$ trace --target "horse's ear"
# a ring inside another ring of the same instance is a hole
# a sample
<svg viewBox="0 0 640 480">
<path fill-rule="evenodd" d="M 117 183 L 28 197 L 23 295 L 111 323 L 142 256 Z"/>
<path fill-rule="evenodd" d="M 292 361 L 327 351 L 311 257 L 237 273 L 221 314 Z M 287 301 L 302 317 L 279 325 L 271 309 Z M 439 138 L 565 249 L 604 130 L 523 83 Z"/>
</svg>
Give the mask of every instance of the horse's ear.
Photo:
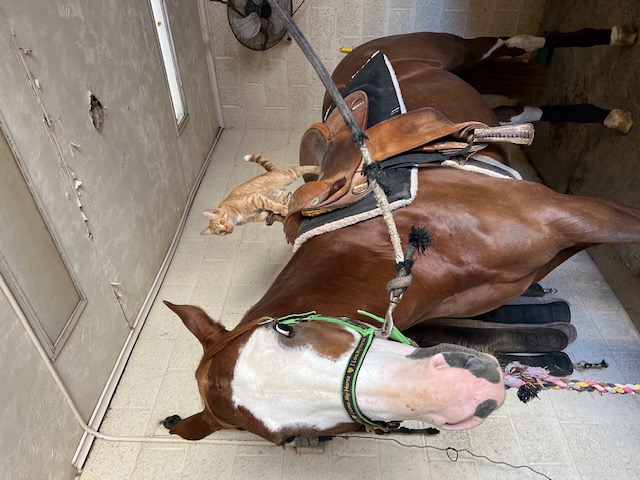
<svg viewBox="0 0 640 480">
<path fill-rule="evenodd" d="M 179 421 L 174 427 L 170 429 L 170 434 L 176 434 L 187 440 L 199 440 L 207 436 L 216 431 L 222 429 L 219 425 L 209 422 L 203 412 L 201 412 L 185 419 Z"/>
<path fill-rule="evenodd" d="M 165 304 L 180 317 L 185 325 L 194 335 L 198 339 L 205 349 L 223 333 L 226 331 L 223 326 L 208 316 L 206 312 L 199 307 L 188 305 L 176 305 L 164 300 Z"/>
</svg>

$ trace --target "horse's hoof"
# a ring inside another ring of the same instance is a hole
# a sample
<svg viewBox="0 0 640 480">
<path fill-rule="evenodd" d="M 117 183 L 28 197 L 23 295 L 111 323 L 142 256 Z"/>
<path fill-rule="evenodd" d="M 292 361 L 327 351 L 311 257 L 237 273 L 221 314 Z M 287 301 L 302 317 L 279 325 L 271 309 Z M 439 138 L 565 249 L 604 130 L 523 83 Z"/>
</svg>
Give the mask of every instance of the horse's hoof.
<svg viewBox="0 0 640 480">
<path fill-rule="evenodd" d="M 609 128 L 613 129 L 618 132 L 622 134 L 628 134 L 631 129 L 633 125 L 633 117 L 631 112 L 625 110 L 617 109 L 612 109 L 604 121 L 604 125 Z"/>
<path fill-rule="evenodd" d="M 620 26 L 616 26 L 612 27 L 611 32 L 611 36 L 610 45 L 615 46 L 630 46 L 634 45 L 637 39 L 638 28 L 633 25 L 624 25 Z"/>
<path fill-rule="evenodd" d="M 180 416 L 178 415 L 171 415 L 160 421 L 159 424 L 163 425 L 165 428 L 169 430 L 173 428 L 176 424 L 182 420 Z"/>
</svg>

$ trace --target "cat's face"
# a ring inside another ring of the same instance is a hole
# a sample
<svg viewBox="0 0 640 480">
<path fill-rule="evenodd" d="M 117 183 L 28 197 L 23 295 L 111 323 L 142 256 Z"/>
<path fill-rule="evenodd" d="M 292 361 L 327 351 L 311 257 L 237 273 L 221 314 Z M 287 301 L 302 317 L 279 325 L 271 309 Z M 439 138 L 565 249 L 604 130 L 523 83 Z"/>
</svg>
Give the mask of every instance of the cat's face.
<svg viewBox="0 0 640 480">
<path fill-rule="evenodd" d="M 203 235 L 209 235 L 213 234 L 218 235 L 224 235 L 232 233 L 234 227 L 233 223 L 229 217 L 228 213 L 223 210 L 204 210 L 202 213 L 205 218 L 209 219 L 209 226 L 200 233 Z"/>
</svg>

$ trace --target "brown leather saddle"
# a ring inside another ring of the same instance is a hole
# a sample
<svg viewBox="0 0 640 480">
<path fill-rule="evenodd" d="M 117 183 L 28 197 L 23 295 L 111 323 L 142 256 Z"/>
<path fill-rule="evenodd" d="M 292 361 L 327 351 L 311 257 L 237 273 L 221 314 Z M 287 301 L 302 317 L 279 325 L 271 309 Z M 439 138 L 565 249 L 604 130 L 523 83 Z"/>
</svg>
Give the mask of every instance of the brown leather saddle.
<svg viewBox="0 0 640 480">
<path fill-rule="evenodd" d="M 289 243 L 293 243 L 303 218 L 316 216 L 352 205 L 367 197 L 373 188 L 363 171 L 364 161 L 359 148 L 352 139 L 351 132 L 338 110 L 334 108 L 325 122 L 312 125 L 302 137 L 300 148 L 300 165 L 320 165 L 321 172 L 317 180 L 307 182 L 294 192 L 289 205 L 289 213 L 284 220 L 285 233 Z M 348 95 L 344 100 L 367 137 L 366 144 L 373 162 L 379 162 L 406 152 L 455 152 L 463 150 L 471 154 L 485 147 L 488 143 L 497 141 L 530 144 L 533 137 L 533 128 L 530 124 L 505 127 L 491 127 L 479 122 L 452 123 L 441 111 L 427 107 L 391 117 L 367 129 L 368 99 L 364 91 L 358 90 Z"/>
</svg>

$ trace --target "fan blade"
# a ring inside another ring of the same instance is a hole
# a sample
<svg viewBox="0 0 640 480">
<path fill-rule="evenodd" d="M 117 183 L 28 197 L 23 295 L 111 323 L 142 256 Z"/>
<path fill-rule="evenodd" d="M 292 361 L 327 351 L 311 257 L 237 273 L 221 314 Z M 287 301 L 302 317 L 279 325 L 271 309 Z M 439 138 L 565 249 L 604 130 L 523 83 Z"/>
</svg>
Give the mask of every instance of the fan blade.
<svg viewBox="0 0 640 480">
<path fill-rule="evenodd" d="M 259 16 L 256 12 L 252 12 L 247 16 L 242 18 L 238 18 L 231 21 L 231 27 L 236 34 L 240 37 L 245 38 L 253 38 L 259 33 L 261 25 L 261 21 Z"/>
<path fill-rule="evenodd" d="M 278 14 L 274 12 L 275 13 L 270 16 L 269 21 L 271 22 L 274 31 L 279 33 L 280 32 L 285 28 L 285 22 L 283 18 Z"/>
</svg>

